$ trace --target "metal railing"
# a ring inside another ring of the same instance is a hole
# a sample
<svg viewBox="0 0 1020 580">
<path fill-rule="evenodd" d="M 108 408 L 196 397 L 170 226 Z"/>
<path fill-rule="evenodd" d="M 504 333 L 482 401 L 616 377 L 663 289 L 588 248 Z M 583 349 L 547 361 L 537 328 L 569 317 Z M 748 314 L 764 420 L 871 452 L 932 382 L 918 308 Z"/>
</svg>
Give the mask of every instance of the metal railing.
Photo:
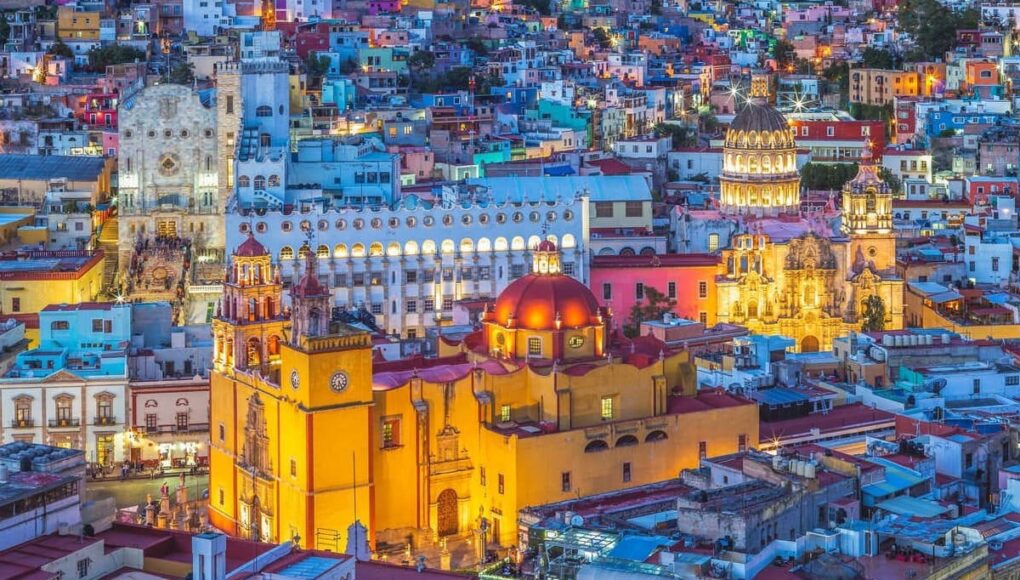
<svg viewBox="0 0 1020 580">
<path fill-rule="evenodd" d="M 81 423 L 81 420 L 76 418 L 69 419 L 50 419 L 48 422 L 48 426 L 51 428 L 59 428 L 80 427 Z"/>
</svg>

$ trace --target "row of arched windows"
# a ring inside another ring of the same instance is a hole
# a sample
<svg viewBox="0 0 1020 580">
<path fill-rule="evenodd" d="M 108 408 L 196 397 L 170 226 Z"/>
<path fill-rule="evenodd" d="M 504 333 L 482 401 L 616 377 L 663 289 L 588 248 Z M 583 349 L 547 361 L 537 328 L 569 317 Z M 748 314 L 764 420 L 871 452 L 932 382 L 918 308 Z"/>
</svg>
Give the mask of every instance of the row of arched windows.
<svg viewBox="0 0 1020 580">
<path fill-rule="evenodd" d="M 494 240 L 487 238 L 481 238 L 476 241 L 468 238 L 462 239 L 459 246 L 451 239 L 443 240 L 438 247 L 434 240 L 426 240 L 420 245 L 415 241 L 409 241 L 402 245 L 397 242 L 392 242 L 385 247 L 380 241 L 367 245 L 358 242 L 350 246 L 346 244 L 337 244 L 331 249 L 326 245 L 318 245 L 315 251 L 317 258 L 377 257 L 388 256 L 394 257 L 403 255 L 407 256 L 445 254 L 452 254 L 459 250 L 462 254 L 474 252 L 483 253 L 495 251 L 499 252 L 509 250 L 520 251 L 537 246 L 542 239 L 538 236 L 531 236 L 526 242 L 524 237 L 517 236 L 509 240 L 500 236 Z M 576 247 L 576 238 L 571 234 L 565 234 L 562 239 L 561 248 L 568 249 Z M 295 250 L 290 246 L 284 246 L 280 251 L 280 260 L 291 260 L 295 258 Z M 307 244 L 299 247 L 297 255 L 303 259 L 312 248 Z M 549 235 L 545 238 L 555 243 L 559 242 L 555 235 Z"/>
<path fill-rule="evenodd" d="M 597 439 L 588 443 L 585 448 L 585 453 L 590 453 L 604 451 L 610 449 L 609 445 L 605 440 Z M 624 447 L 636 445 L 640 442 L 636 436 L 627 434 L 622 436 L 617 439 L 614 447 Z M 667 435 L 664 431 L 656 430 L 648 433 L 643 440 L 647 443 L 656 442 L 668 439 Z"/>
<path fill-rule="evenodd" d="M 254 182 L 254 190 L 265 190 L 268 182 L 269 187 L 280 187 L 280 180 L 279 176 L 274 174 L 269 176 L 268 179 L 264 176 L 260 175 L 255 176 L 253 181 L 249 176 L 243 175 L 238 177 L 238 186 L 242 188 L 250 187 Z"/>
</svg>

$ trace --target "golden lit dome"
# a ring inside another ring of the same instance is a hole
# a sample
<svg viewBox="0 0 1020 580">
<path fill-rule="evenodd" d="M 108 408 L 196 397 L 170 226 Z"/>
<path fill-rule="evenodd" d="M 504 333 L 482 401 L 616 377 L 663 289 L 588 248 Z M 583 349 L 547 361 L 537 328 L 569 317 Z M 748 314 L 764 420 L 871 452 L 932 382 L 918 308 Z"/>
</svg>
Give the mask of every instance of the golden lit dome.
<svg viewBox="0 0 1020 580">
<path fill-rule="evenodd" d="M 533 330 L 551 330 L 557 328 L 576 328 L 594 324 L 599 315 L 599 306 L 594 295 L 584 284 L 561 272 L 558 250 L 553 242 L 543 241 L 534 249 L 533 272 L 511 283 L 498 297 L 491 315 L 493 322 L 502 326 Z"/>
<path fill-rule="evenodd" d="M 747 102 L 734 119 L 726 132 L 725 147 L 740 149 L 763 149 L 767 150 L 784 149 L 791 149 L 795 147 L 793 131 L 784 115 L 773 106 L 757 99 Z"/>
<path fill-rule="evenodd" d="M 599 306 L 593 294 L 585 285 L 564 274 L 540 274 L 534 273 L 523 277 L 510 284 L 499 296 L 494 307 L 495 322 L 500 325 L 533 330 L 551 330 L 556 328 L 558 320 L 561 328 L 576 328 L 591 325 L 599 313 Z"/>
</svg>

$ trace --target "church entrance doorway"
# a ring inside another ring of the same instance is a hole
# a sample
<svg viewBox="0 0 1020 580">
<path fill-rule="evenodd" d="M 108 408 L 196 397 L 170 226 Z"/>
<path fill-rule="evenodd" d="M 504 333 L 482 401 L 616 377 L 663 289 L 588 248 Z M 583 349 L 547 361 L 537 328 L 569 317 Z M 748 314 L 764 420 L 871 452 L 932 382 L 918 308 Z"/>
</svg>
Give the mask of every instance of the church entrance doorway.
<svg viewBox="0 0 1020 580">
<path fill-rule="evenodd" d="M 817 338 L 810 335 L 803 338 L 801 342 L 800 349 L 803 353 L 815 352 L 819 352 L 819 342 Z"/>
<path fill-rule="evenodd" d="M 438 499 L 437 531 L 440 536 L 446 536 L 458 534 L 457 493 L 452 489 L 447 489 L 439 494 Z"/>
<path fill-rule="evenodd" d="M 173 238 L 177 237 L 177 225 L 175 220 L 157 220 L 157 237 L 162 238 Z"/>
</svg>

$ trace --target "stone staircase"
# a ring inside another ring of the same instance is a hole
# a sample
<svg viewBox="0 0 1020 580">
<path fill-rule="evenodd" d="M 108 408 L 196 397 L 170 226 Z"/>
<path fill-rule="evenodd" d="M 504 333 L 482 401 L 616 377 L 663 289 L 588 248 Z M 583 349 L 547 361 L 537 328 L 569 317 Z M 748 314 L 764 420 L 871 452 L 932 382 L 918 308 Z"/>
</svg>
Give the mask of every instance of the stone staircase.
<svg viewBox="0 0 1020 580">
<path fill-rule="evenodd" d="M 103 225 L 98 240 L 98 248 L 104 252 L 104 269 L 103 288 L 113 292 L 117 278 L 119 264 L 118 261 L 118 217 L 110 217 Z"/>
</svg>

